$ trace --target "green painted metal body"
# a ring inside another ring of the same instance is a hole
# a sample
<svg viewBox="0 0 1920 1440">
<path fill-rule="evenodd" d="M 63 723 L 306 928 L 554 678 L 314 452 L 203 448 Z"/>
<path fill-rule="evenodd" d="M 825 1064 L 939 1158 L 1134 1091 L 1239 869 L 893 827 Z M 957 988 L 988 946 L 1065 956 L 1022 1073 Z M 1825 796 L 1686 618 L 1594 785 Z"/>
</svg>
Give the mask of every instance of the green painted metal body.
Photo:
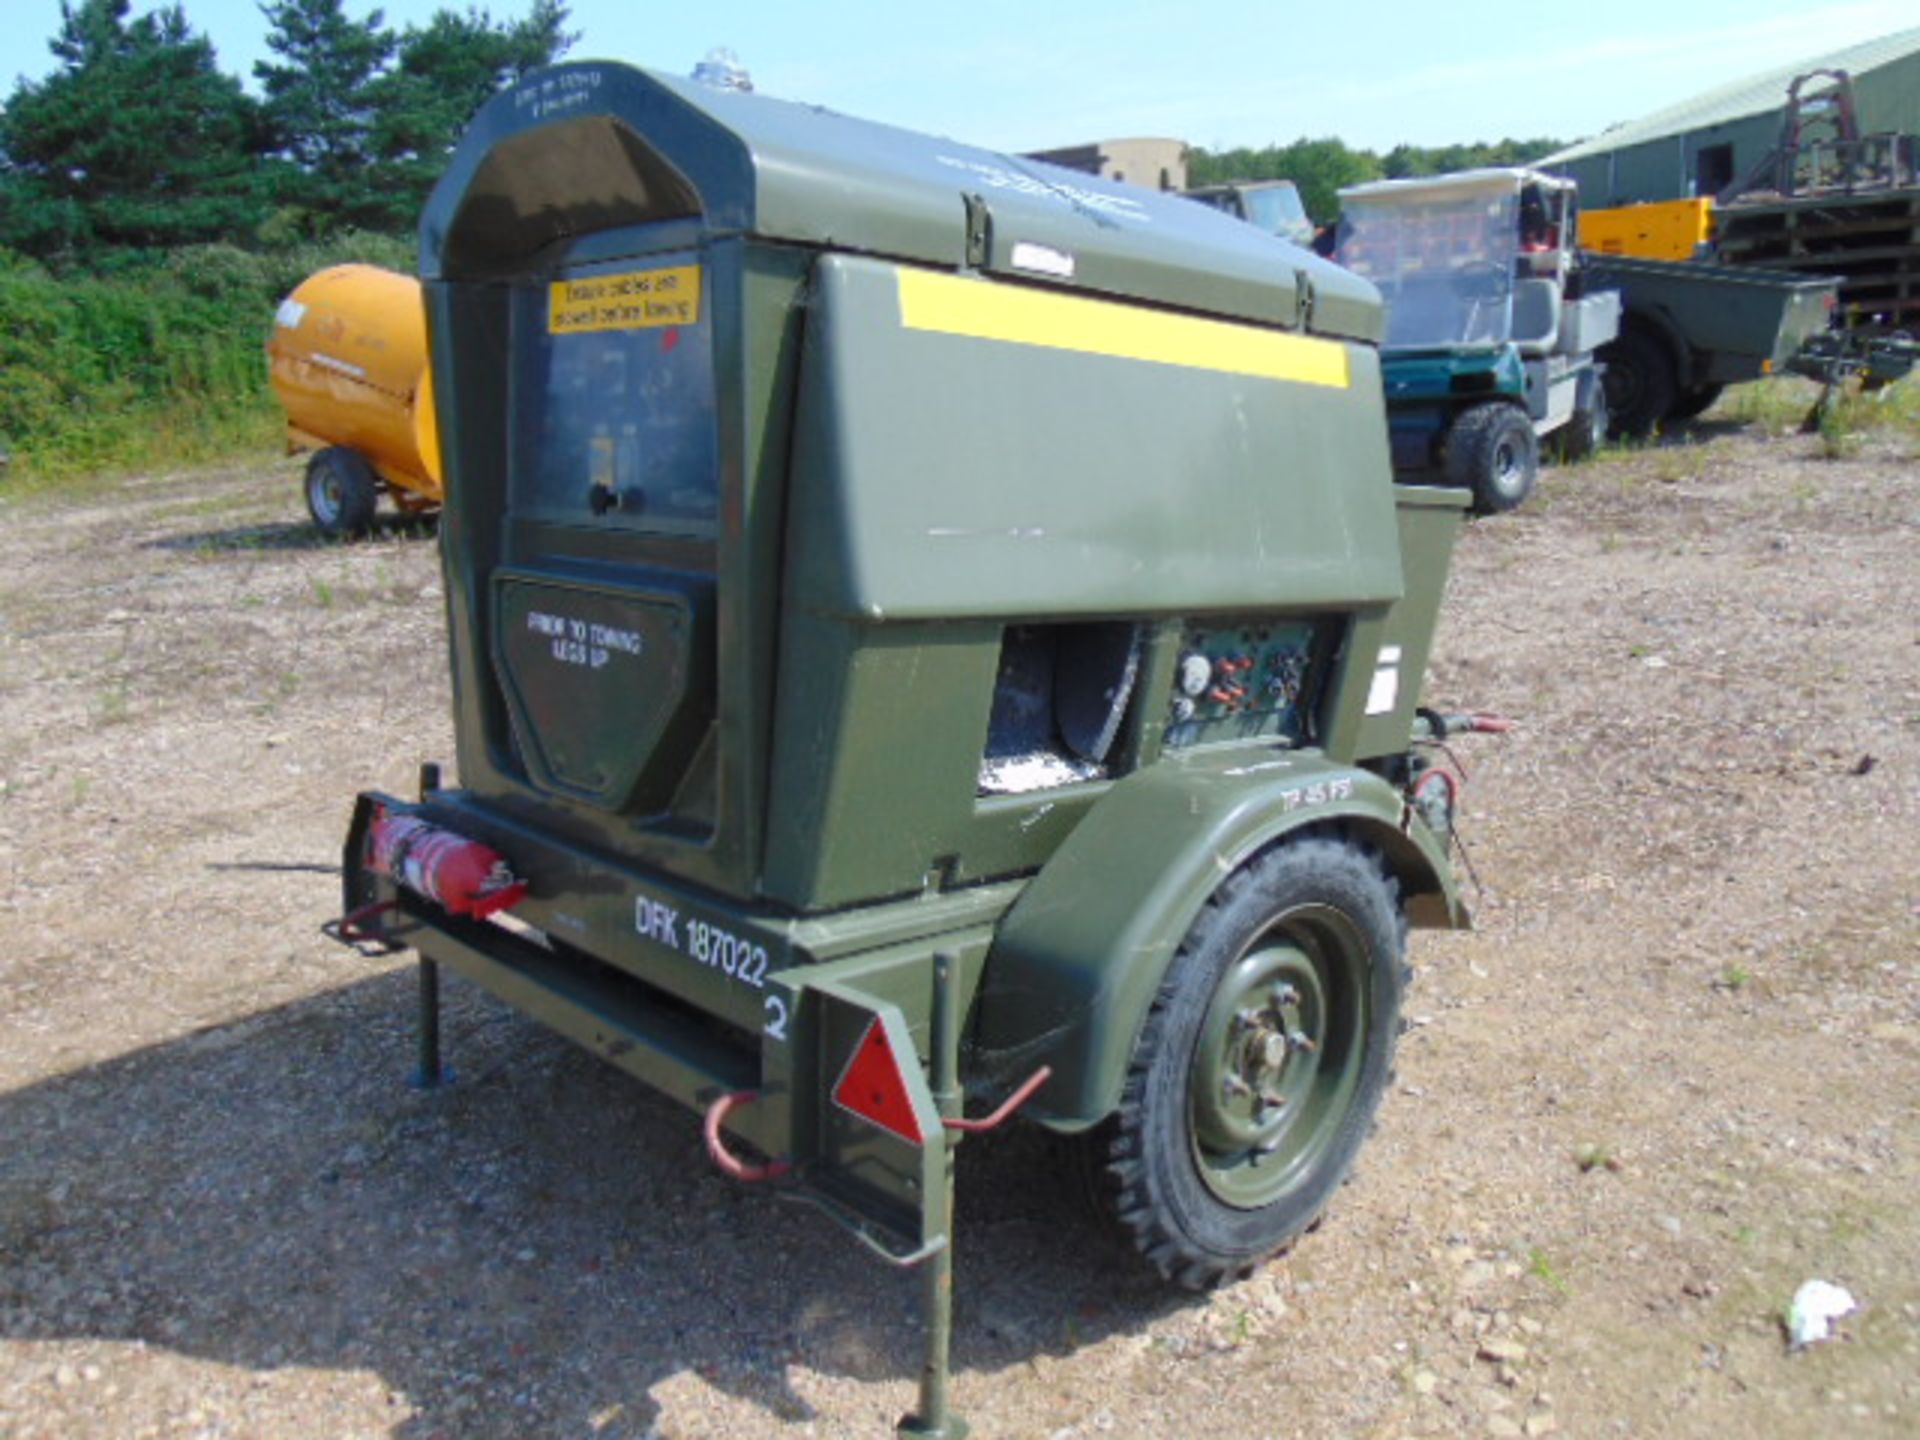
<svg viewBox="0 0 1920 1440">
<path fill-rule="evenodd" d="M 1784 370 L 1807 341 L 1827 328 L 1834 314 L 1838 279 L 1757 268 L 1582 253 L 1581 264 L 1590 288 L 1619 290 L 1628 326 L 1640 326 L 1666 345 L 1681 389 L 1749 381 Z"/>
<path fill-rule="evenodd" d="M 1055 1070 L 1030 1112 L 1063 1131 L 1088 1127 L 1112 1108 L 1128 1052 L 1178 939 L 1223 873 L 1294 832 L 1335 827 L 1386 856 L 1416 924 L 1465 924 L 1443 842 L 1407 803 L 1409 737 L 1463 497 L 1392 483 L 1379 373 L 1379 299 L 1367 282 L 1203 206 L 826 113 L 600 63 L 542 71 L 482 111 L 428 208 L 421 252 L 449 492 L 442 527 L 459 783 L 410 801 L 364 796 L 346 852 L 349 906 L 393 901 L 407 941 L 690 1106 L 753 1090 L 729 1128 L 787 1160 L 815 1198 L 892 1250 L 912 1254 L 946 1233 L 940 1145 L 911 1146 L 833 1103 L 836 1077 L 874 1022 L 922 1061 L 907 1076 L 917 1114 L 937 1132 L 930 1064 L 935 953 L 953 957 L 966 1088 L 993 1098 L 1041 1062 Z M 379 811 L 410 812 L 495 848 L 531 886 L 508 926 L 459 920 L 368 866 L 365 835 Z"/>
</svg>

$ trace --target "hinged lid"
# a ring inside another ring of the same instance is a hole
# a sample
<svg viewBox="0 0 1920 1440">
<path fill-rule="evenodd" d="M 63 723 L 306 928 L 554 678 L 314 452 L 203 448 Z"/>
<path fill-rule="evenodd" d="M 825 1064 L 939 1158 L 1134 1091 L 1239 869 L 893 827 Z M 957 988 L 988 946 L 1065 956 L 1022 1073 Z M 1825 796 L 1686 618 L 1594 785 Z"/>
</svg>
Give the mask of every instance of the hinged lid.
<svg viewBox="0 0 1920 1440">
<path fill-rule="evenodd" d="M 589 232 L 666 219 L 697 217 L 707 234 L 732 233 L 957 268 L 969 265 L 1045 285 L 1136 299 L 1159 305 L 1292 327 L 1301 319 L 1296 276 L 1312 277 L 1311 324 L 1320 333 L 1373 341 L 1382 330 L 1380 298 L 1368 282 L 1256 227 L 1184 198 L 787 102 L 601 61 L 541 70 L 491 102 L 470 127 L 422 220 L 421 267 L 424 278 L 476 278 L 515 273 L 547 247 Z"/>
</svg>

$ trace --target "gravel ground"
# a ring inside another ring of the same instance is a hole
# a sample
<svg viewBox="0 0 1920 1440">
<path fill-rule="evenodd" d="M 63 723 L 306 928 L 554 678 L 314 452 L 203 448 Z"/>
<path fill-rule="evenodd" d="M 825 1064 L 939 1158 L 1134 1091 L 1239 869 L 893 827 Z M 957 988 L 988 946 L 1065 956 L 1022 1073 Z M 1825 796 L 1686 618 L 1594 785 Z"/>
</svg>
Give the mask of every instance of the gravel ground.
<svg viewBox="0 0 1920 1440">
<path fill-rule="evenodd" d="M 1413 1020 L 1381 1129 L 1326 1224 L 1253 1278 L 1207 1298 L 1164 1293 L 1087 1222 L 1047 1136 L 1021 1131 L 968 1145 L 961 1164 L 956 1398 L 981 1436 L 1910 1435 L 1920 1431 L 1920 632 L 1920 503 L 1911 439 L 1870 438 L 1853 459 L 1823 461 L 1817 441 L 1720 422 L 1699 439 L 1548 473 L 1536 503 L 1464 536 L 1428 696 L 1518 717 L 1512 737 L 1466 743 L 1479 930 L 1415 937 Z M 354 791 L 409 788 L 419 759 L 451 756 L 435 546 L 420 533 L 325 547 L 297 522 L 295 470 L 269 465 L 98 482 L 67 496 L 0 503 L 0 1437 L 883 1436 L 914 1393 L 916 1291 L 810 1212 L 724 1182 L 703 1161 L 692 1119 L 456 981 L 449 989 L 450 1090 L 409 1090 L 412 970 L 347 954 L 315 933 L 339 898 L 332 868 Z M 1778 1317 L 1797 1284 L 1819 1275 L 1862 1300 L 1836 1342 L 1789 1355 Z"/>
</svg>

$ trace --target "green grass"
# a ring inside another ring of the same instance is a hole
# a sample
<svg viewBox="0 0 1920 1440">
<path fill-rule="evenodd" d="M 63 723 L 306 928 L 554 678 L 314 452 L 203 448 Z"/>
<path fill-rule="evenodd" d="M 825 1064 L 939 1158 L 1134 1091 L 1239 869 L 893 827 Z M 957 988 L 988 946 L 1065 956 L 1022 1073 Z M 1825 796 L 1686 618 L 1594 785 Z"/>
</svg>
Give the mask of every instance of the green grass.
<svg viewBox="0 0 1920 1440">
<path fill-rule="evenodd" d="M 1772 433 L 1790 433 L 1798 429 L 1812 408 L 1819 393 L 1817 384 L 1795 377 L 1787 376 L 1770 378 L 1731 387 L 1714 408 L 1714 416 L 1746 424 L 1758 424 Z"/>
<path fill-rule="evenodd" d="M 1603 1143 L 1588 1143 L 1578 1147 L 1574 1154 L 1575 1163 L 1582 1173 L 1589 1173 L 1596 1170 L 1616 1171 L 1621 1168 L 1620 1162 L 1610 1146 Z"/>
<path fill-rule="evenodd" d="M 1910 453 L 1920 458 L 1920 375 L 1872 393 L 1863 393 L 1853 387 L 1843 387 L 1817 415 L 1815 425 L 1824 457 L 1840 461 L 1858 456 L 1868 436 L 1892 434 L 1910 441 Z M 1716 417 L 1761 426 L 1771 433 L 1797 433 L 1814 412 L 1822 387 L 1798 377 L 1782 376 L 1733 387 L 1714 409 Z"/>
<path fill-rule="evenodd" d="M 1535 1247 L 1529 1250 L 1527 1270 L 1530 1275 L 1545 1284 L 1557 1294 L 1564 1297 L 1569 1293 L 1570 1286 L 1542 1249 Z"/>
</svg>

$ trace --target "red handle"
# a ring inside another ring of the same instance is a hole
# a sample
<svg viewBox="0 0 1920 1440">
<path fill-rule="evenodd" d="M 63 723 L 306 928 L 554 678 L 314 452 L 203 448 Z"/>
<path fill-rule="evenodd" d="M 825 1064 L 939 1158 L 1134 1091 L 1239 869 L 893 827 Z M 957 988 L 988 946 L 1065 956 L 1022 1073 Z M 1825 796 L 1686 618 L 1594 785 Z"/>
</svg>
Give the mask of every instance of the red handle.
<svg viewBox="0 0 1920 1440">
<path fill-rule="evenodd" d="M 1008 1097 L 997 1109 L 987 1116 L 972 1119 L 962 1118 L 945 1119 L 942 1123 L 947 1128 L 969 1133 L 980 1133 L 997 1128 L 1034 1095 L 1051 1076 L 1051 1067 L 1043 1065 Z"/>
</svg>

